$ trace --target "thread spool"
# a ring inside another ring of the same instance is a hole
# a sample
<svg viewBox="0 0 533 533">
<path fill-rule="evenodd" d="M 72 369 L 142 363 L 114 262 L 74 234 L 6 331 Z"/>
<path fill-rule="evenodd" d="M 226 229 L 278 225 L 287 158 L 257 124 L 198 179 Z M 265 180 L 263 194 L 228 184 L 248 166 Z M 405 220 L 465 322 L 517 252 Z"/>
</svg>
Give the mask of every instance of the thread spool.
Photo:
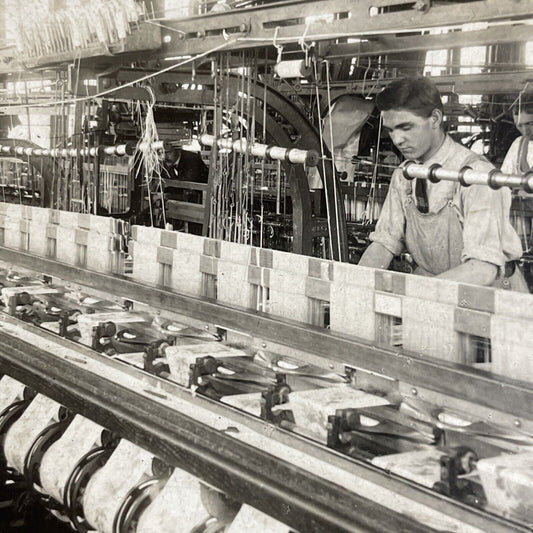
<svg viewBox="0 0 533 533">
<path fill-rule="evenodd" d="M 274 66 L 274 71 L 277 76 L 284 79 L 295 78 L 310 78 L 312 73 L 312 69 L 310 65 L 306 65 L 304 60 L 290 60 L 286 61 L 282 61 L 278 63 Z"/>
</svg>

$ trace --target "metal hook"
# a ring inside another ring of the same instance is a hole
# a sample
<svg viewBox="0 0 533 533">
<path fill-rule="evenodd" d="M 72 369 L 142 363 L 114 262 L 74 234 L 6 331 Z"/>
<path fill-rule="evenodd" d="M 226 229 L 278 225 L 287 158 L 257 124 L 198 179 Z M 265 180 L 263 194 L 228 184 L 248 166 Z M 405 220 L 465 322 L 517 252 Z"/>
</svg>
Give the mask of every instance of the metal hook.
<svg viewBox="0 0 533 533">
<path fill-rule="evenodd" d="M 309 24 L 306 24 L 304 31 L 298 42 L 301 48 L 305 55 L 305 67 L 309 66 L 309 51 L 311 47 L 311 45 L 307 44 L 305 41 L 306 36 L 309 29 Z"/>
<path fill-rule="evenodd" d="M 275 27 L 275 31 L 273 39 L 273 46 L 277 49 L 278 53 L 276 62 L 279 63 L 281 62 L 281 59 L 283 51 L 283 45 L 278 44 L 277 41 L 278 34 L 280 27 L 280 26 Z"/>
</svg>

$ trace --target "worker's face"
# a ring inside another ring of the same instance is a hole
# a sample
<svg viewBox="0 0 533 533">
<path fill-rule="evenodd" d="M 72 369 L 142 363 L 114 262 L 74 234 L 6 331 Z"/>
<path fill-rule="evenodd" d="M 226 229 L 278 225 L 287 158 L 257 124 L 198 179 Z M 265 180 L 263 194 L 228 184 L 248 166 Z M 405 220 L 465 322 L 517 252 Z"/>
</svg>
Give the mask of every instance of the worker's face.
<svg viewBox="0 0 533 533">
<path fill-rule="evenodd" d="M 523 136 L 529 139 L 529 140 L 533 140 L 533 113 L 526 112 L 521 109 L 520 113 L 513 115 L 514 121 L 517 128 Z"/>
<path fill-rule="evenodd" d="M 382 112 L 383 127 L 389 134 L 394 144 L 402 153 L 406 159 L 414 159 L 423 161 L 432 155 L 439 147 L 442 140 L 442 135 L 440 131 L 442 120 L 442 114 L 436 109 L 430 117 L 421 117 L 410 111 L 405 109 L 394 109 Z"/>
<path fill-rule="evenodd" d="M 172 147 L 164 151 L 164 160 L 166 164 L 171 165 L 175 163 L 178 159 L 179 155 L 179 149 L 175 148 L 176 147 Z"/>
</svg>

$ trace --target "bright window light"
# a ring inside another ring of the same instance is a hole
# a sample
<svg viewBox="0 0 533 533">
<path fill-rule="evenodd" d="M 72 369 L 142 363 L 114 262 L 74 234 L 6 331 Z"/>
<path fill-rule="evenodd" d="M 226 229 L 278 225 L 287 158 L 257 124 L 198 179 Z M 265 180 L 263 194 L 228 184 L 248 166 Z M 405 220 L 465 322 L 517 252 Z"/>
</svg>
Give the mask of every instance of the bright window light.
<svg viewBox="0 0 533 533">
<path fill-rule="evenodd" d="M 460 58 L 461 65 L 460 72 L 462 74 L 476 74 L 482 72 L 482 67 L 486 62 L 487 46 L 477 46 L 475 47 L 465 47 L 461 49 Z"/>
<path fill-rule="evenodd" d="M 481 103 L 482 99 L 482 95 L 461 94 L 458 98 L 458 102 L 462 104 L 467 104 L 476 105 Z"/>
<path fill-rule="evenodd" d="M 447 48 L 442 50 L 434 50 L 426 52 L 426 65 L 424 69 L 424 75 L 429 76 L 438 76 L 442 74 L 446 69 L 448 58 L 448 52 Z"/>
<path fill-rule="evenodd" d="M 533 66 L 533 41 L 530 41 L 525 43 L 525 65 L 528 66 Z"/>
</svg>

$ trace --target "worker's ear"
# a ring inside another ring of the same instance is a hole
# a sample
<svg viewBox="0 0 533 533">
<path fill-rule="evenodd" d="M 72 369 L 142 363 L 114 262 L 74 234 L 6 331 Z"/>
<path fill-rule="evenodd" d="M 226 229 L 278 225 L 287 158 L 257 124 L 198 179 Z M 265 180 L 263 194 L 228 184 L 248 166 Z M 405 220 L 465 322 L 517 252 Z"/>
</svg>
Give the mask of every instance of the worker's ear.
<svg viewBox="0 0 533 533">
<path fill-rule="evenodd" d="M 442 111 L 438 109 L 434 109 L 430 117 L 432 126 L 435 130 L 441 128 L 443 120 L 443 115 Z"/>
</svg>

